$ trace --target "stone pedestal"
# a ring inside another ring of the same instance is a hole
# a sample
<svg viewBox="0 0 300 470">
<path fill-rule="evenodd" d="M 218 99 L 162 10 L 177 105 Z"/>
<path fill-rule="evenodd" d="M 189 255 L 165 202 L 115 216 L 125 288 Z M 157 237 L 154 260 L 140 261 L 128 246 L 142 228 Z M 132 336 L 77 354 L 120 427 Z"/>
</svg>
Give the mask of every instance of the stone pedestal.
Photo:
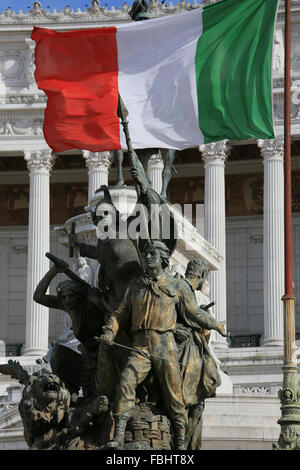
<svg viewBox="0 0 300 470">
<path fill-rule="evenodd" d="M 48 347 L 49 309 L 33 301 L 33 295 L 37 285 L 49 269 L 49 260 L 44 254 L 49 251 L 50 239 L 49 191 L 49 184 L 50 172 L 54 159 L 50 150 L 41 151 L 25 152 L 25 159 L 29 170 L 30 182 L 29 211 L 28 242 L 27 288 L 26 319 L 26 339 L 24 355 L 46 355 Z"/>
</svg>

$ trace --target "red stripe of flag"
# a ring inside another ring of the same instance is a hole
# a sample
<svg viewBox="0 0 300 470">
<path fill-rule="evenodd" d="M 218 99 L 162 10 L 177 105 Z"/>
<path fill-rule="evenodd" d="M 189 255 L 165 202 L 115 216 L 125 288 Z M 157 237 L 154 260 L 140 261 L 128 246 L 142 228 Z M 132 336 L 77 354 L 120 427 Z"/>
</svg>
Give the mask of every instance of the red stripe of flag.
<svg viewBox="0 0 300 470">
<path fill-rule="evenodd" d="M 34 27 L 31 38 L 36 41 L 35 61 L 36 67 L 35 76 L 38 87 L 46 93 L 47 97 L 43 131 L 46 142 L 53 151 L 58 152 L 70 149 L 85 149 L 93 152 L 119 149 L 121 145 L 119 120 L 117 116 L 118 94 L 118 68 L 116 31 L 115 27 L 64 32 L 58 32 L 43 28 Z"/>
</svg>

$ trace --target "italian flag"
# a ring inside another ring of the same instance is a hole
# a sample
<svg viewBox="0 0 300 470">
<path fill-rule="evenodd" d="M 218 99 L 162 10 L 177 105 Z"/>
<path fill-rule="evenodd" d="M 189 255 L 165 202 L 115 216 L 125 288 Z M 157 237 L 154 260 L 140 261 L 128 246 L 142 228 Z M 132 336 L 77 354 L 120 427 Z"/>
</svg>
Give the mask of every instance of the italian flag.
<svg viewBox="0 0 300 470">
<path fill-rule="evenodd" d="M 61 32 L 34 26 L 31 38 L 36 41 L 35 61 L 36 67 L 35 76 L 38 87 L 46 92 L 47 98 L 43 130 L 46 142 L 56 152 L 73 149 L 85 149 L 94 152 L 107 150 L 126 149 L 125 137 L 117 114 L 118 92 L 128 110 L 129 129 L 133 148 L 165 148 L 181 150 L 224 139 L 239 140 L 274 137 L 272 114 L 272 86 L 271 73 L 273 36 L 278 0 L 223 0 L 207 7 L 165 17 L 101 28 Z"/>
</svg>

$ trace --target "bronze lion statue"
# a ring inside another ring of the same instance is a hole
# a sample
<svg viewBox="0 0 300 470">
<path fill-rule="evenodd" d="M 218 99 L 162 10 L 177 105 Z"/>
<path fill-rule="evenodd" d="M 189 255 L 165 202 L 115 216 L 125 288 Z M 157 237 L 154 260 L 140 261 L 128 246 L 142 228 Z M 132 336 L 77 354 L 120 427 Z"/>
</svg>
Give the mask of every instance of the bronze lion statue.
<svg viewBox="0 0 300 470">
<path fill-rule="evenodd" d="M 107 440 L 112 421 L 107 396 L 99 395 L 92 397 L 88 400 L 81 401 L 79 396 L 76 401 L 72 402 L 70 393 L 61 379 L 46 368 L 42 368 L 30 375 L 17 361 L 9 360 L 8 364 L 0 365 L 0 372 L 8 375 L 19 380 L 21 384 L 25 385 L 19 405 L 19 411 L 23 423 L 25 440 L 31 450 L 76 450 L 101 449 Z"/>
</svg>

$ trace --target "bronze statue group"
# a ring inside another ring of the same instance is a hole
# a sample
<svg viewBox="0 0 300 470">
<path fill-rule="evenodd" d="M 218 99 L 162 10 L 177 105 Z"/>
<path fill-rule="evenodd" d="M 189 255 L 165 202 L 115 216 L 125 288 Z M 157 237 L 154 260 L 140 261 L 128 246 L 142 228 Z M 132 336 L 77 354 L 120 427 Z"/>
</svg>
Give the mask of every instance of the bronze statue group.
<svg viewBox="0 0 300 470">
<path fill-rule="evenodd" d="M 205 399 L 214 396 L 216 389 L 221 383 L 217 366 L 208 346 L 209 335 L 212 328 L 225 337 L 224 323 L 218 323 L 208 311 L 208 306 L 198 306 L 195 291 L 201 290 L 208 273 L 208 266 L 203 259 L 193 259 L 188 263 L 184 277 L 172 274 L 168 264 L 176 245 L 176 227 L 170 211 L 169 216 L 173 223 L 170 237 L 151 239 L 152 228 L 156 226 L 155 234 L 161 234 L 161 207 L 166 204 L 166 200 L 153 190 L 141 166 L 134 166 L 131 171 L 137 189 L 138 201 L 148 209 L 147 214 L 153 214 L 151 207 L 155 206 L 157 218 L 149 217 L 146 222 L 148 236 L 146 240 L 130 234 L 128 229 L 127 237 L 119 237 L 118 222 L 120 215 L 111 198 L 109 187 L 100 187 L 103 197 L 92 212 L 94 225 L 105 224 L 108 235 L 105 239 L 98 238 L 97 246 L 80 243 L 74 233 L 69 235 L 70 245 L 78 250 L 80 256 L 96 259 L 100 265 L 97 288 L 74 278 L 58 283 L 57 295 L 47 295 L 48 286 L 58 273 L 70 273 L 67 263 L 52 256 L 54 264 L 37 286 L 34 296 L 35 301 L 50 308 L 60 309 L 68 313 L 72 321 L 72 328 L 75 336 L 80 342 L 81 354 L 77 354 L 61 346 L 54 348 L 51 360 L 52 372 L 59 376 L 71 394 L 82 392 L 81 400 L 77 400 L 77 407 L 83 406 L 100 397 L 107 399 L 108 407 L 103 425 L 106 431 L 98 444 L 99 448 L 126 449 L 125 435 L 126 427 L 139 403 L 157 410 L 169 420 L 172 434 L 171 447 L 176 450 L 199 449 L 201 445 L 202 417 Z M 127 228 L 134 216 L 127 218 Z"/>
</svg>

